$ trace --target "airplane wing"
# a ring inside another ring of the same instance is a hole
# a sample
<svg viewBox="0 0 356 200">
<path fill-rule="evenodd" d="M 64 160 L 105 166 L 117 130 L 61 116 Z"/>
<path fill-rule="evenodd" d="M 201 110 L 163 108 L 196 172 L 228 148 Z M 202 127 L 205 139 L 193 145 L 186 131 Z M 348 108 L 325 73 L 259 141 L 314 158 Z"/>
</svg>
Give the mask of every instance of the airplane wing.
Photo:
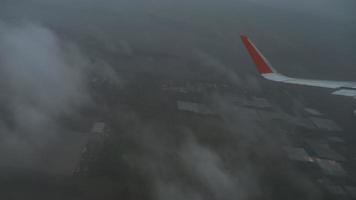
<svg viewBox="0 0 356 200">
<path fill-rule="evenodd" d="M 326 88 L 334 89 L 334 92 L 332 94 L 352 97 L 356 97 L 356 82 L 340 81 L 317 80 L 309 79 L 292 78 L 279 73 L 274 69 L 268 61 L 256 47 L 251 41 L 248 37 L 241 35 L 241 39 L 256 66 L 259 73 L 266 79 L 278 82 L 300 85 L 319 87 Z"/>
</svg>

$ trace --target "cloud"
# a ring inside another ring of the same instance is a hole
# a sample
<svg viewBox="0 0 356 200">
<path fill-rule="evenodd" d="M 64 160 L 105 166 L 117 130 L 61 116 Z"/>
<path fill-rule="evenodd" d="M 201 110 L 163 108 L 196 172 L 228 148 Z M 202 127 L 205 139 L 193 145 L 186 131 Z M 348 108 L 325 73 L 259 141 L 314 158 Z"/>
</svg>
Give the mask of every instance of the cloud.
<svg viewBox="0 0 356 200">
<path fill-rule="evenodd" d="M 193 49 L 192 54 L 193 58 L 203 67 L 206 69 L 216 72 L 221 75 L 229 81 L 233 83 L 238 86 L 241 86 L 241 79 L 238 74 L 237 74 L 232 70 L 229 68 L 216 58 L 200 49 Z"/>
<path fill-rule="evenodd" d="M 1 157 L 1 166 L 12 165 L 19 167 L 28 167 L 42 162 L 41 153 L 56 142 L 60 137 L 60 132 L 66 130 L 58 123 L 58 117 L 64 114 L 71 114 L 75 113 L 77 108 L 87 105 L 91 100 L 86 84 L 86 76 L 85 68 L 89 63 L 87 58 L 81 54 L 78 48 L 73 44 L 65 42 L 49 29 L 37 24 L 24 21 L 12 24 L 0 22 L 0 81 L 2 88 L 1 100 L 2 102 L 1 108 L 6 111 L 2 113 L 2 134 L 0 135 Z"/>
<path fill-rule="evenodd" d="M 80 104 L 87 100 L 85 82 L 82 68 L 87 64 L 85 60 L 73 46 L 65 46 L 53 32 L 43 27 L 29 23 L 22 23 L 18 25 L 12 25 L 2 24 L 0 27 L 0 35 L 1 79 L 5 90 L 5 94 L 9 94 L 6 98 L 11 98 L 14 104 L 31 104 L 49 110 L 54 113 L 69 110 L 71 106 Z"/>
<path fill-rule="evenodd" d="M 175 200 L 201 200 L 203 199 L 199 193 L 181 185 L 173 183 L 158 181 L 156 184 L 157 195 L 157 199 L 160 200 L 168 200 L 166 199 Z"/>
<path fill-rule="evenodd" d="M 231 174 L 225 169 L 224 170 L 224 165 L 220 157 L 213 151 L 203 146 L 198 144 L 195 140 L 191 138 L 182 148 L 180 155 L 186 169 L 190 171 L 199 181 L 203 185 L 207 187 L 208 191 L 214 195 L 214 199 L 246 199 L 246 195 L 245 192 L 238 182 L 238 179 Z"/>
</svg>

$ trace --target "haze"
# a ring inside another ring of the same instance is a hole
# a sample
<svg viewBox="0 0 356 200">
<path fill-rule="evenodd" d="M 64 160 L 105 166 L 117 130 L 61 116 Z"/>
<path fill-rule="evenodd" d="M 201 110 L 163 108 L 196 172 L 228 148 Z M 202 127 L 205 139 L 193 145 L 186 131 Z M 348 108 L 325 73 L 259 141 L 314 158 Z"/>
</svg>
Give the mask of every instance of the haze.
<svg viewBox="0 0 356 200">
<path fill-rule="evenodd" d="M 240 34 L 248 35 L 279 71 L 297 77 L 356 81 L 356 2 L 352 0 L 303 0 L 297 1 L 267 0 L 129 0 L 0 0 L 0 158 L 0 199 L 157 199 L 161 200 L 238 199 L 336 199 L 341 196 L 330 193 L 323 184 L 329 181 L 347 191 L 344 199 L 355 197 L 348 189 L 355 186 L 354 132 L 356 128 L 351 112 L 356 108 L 355 101 L 328 96 L 329 91 L 273 84 L 260 78 L 239 38 Z M 335 121 L 342 130 L 339 136 L 345 144 L 330 145 L 347 159 L 342 163 L 348 174 L 347 178 L 338 178 L 321 175 L 322 170 L 314 166 L 304 168 L 290 160 L 283 149 L 292 146 L 312 145 L 310 140 L 326 140 L 336 136 L 331 132 L 316 130 L 317 135 L 309 135 L 309 129 L 297 123 L 310 118 L 305 110 L 311 107 L 323 113 L 325 118 Z"/>
</svg>

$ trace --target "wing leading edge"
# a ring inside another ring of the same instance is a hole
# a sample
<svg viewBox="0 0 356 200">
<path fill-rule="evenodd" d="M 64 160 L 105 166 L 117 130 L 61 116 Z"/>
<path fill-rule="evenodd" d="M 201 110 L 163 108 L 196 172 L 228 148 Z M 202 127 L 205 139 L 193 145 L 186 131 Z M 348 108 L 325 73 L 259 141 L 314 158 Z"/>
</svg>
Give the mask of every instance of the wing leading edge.
<svg viewBox="0 0 356 200">
<path fill-rule="evenodd" d="M 300 85 L 319 87 L 325 88 L 336 89 L 340 89 L 333 92 L 333 94 L 338 95 L 349 96 L 356 97 L 356 82 L 338 81 L 319 80 L 307 79 L 294 78 L 286 76 L 277 72 L 271 65 L 268 61 L 251 41 L 248 37 L 242 35 L 241 38 L 243 43 L 251 57 L 256 66 L 259 73 L 265 78 L 269 80 L 286 83 Z"/>
</svg>

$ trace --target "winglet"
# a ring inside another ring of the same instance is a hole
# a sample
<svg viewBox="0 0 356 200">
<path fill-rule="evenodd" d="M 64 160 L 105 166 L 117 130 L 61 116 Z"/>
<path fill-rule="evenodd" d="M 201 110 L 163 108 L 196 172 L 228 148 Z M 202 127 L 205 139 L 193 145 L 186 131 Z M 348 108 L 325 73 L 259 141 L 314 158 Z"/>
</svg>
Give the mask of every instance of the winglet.
<svg viewBox="0 0 356 200">
<path fill-rule="evenodd" d="M 254 62 L 260 74 L 267 74 L 274 73 L 276 72 L 266 59 L 262 54 L 249 39 L 247 36 L 241 35 L 241 39 Z"/>
</svg>

